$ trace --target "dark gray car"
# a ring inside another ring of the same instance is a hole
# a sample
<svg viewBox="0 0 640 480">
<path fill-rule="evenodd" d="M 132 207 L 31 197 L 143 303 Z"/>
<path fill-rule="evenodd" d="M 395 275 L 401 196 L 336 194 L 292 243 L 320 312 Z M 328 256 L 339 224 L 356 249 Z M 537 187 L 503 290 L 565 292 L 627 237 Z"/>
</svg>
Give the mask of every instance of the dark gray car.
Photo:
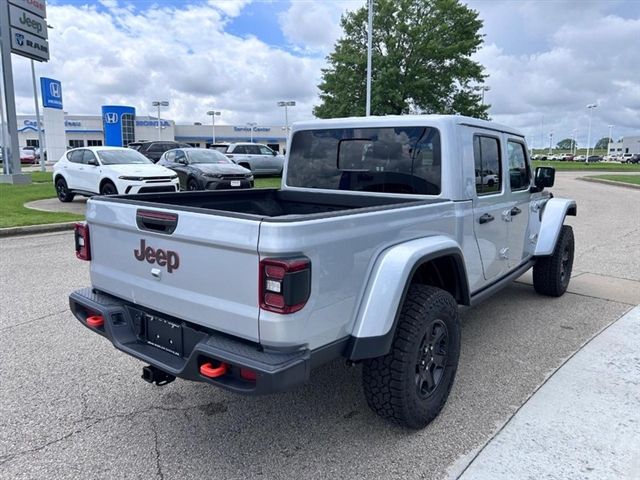
<svg viewBox="0 0 640 480">
<path fill-rule="evenodd" d="M 208 190 L 250 188 L 254 187 L 254 179 L 251 171 L 234 163 L 223 154 L 215 150 L 196 148 L 183 148 L 166 151 L 157 163 L 171 169 L 178 174 L 181 190 Z"/>
</svg>

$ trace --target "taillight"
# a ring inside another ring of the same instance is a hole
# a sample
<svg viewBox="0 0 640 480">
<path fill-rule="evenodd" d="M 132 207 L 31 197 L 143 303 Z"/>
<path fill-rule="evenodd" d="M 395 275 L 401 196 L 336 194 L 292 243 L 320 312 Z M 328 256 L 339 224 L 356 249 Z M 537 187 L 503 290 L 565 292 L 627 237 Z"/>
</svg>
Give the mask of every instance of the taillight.
<svg viewBox="0 0 640 480">
<path fill-rule="evenodd" d="M 311 284 L 311 261 L 306 257 L 297 257 L 289 259 L 265 259 L 260 262 L 260 305 L 262 309 L 282 314 L 288 314 L 296 312 L 302 309 L 310 296 Z"/>
<path fill-rule="evenodd" d="M 85 223 L 77 223 L 74 228 L 75 244 L 76 255 L 78 259 L 90 261 L 91 259 L 90 245 L 89 226 Z"/>
</svg>

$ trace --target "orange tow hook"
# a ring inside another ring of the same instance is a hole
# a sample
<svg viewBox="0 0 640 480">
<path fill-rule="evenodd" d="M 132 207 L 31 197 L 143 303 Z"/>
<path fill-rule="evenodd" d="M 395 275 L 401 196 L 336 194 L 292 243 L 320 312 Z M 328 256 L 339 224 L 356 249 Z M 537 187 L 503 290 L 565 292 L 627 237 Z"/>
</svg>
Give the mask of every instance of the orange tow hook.
<svg viewBox="0 0 640 480">
<path fill-rule="evenodd" d="M 86 320 L 87 325 L 93 328 L 98 328 L 103 327 L 104 323 L 104 319 L 103 316 L 99 315 L 91 315 L 93 316 L 88 316 Z"/>
<path fill-rule="evenodd" d="M 220 377 L 226 374 L 227 372 L 228 365 L 224 363 L 220 363 L 219 367 L 215 367 L 209 362 L 200 365 L 200 373 L 204 376 L 210 378 L 215 378 Z"/>
</svg>

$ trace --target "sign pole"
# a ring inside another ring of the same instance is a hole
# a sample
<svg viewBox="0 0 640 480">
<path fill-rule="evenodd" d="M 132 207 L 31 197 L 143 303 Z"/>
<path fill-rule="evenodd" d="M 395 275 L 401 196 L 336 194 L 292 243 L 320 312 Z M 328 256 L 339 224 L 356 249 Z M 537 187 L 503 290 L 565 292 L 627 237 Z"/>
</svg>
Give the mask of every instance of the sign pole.
<svg viewBox="0 0 640 480">
<path fill-rule="evenodd" d="M 33 86 L 35 107 L 37 130 L 38 134 L 38 138 L 40 157 L 39 161 L 40 165 L 40 169 L 42 172 L 46 171 L 45 165 L 44 150 L 44 145 L 42 131 L 42 127 L 40 119 L 39 104 L 36 81 L 35 68 L 33 59 L 30 60 L 31 65 L 31 69 Z"/>
<path fill-rule="evenodd" d="M 30 183 L 30 176 L 21 174 L 20 157 L 18 140 L 17 121 L 11 55 L 10 29 L 7 0 L 0 0 L 0 40 L 2 71 L 2 80 L 4 120 L 4 136 L 3 154 L 4 174 L 0 176 L 0 183 Z"/>
</svg>

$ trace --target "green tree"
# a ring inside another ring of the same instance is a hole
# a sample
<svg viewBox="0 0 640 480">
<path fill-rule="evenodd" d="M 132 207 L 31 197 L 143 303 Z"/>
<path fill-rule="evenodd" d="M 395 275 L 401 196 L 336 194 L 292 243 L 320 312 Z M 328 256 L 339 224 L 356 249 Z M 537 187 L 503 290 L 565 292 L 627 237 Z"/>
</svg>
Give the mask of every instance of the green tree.
<svg viewBox="0 0 640 480">
<path fill-rule="evenodd" d="M 613 142 L 613 140 L 608 137 L 603 137 L 597 142 L 594 148 L 597 149 L 607 149 L 609 143 Z"/>
<path fill-rule="evenodd" d="M 482 105 L 482 85 L 486 77 L 480 64 L 470 58 L 484 42 L 480 31 L 482 24 L 477 12 L 455 0 L 375 0 L 373 26 L 371 114 L 376 115 L 413 113 L 458 113 L 486 119 L 489 105 Z M 327 57 L 329 66 L 322 70 L 322 80 L 319 86 L 321 103 L 314 108 L 314 114 L 321 118 L 364 115 L 366 99 L 367 33 L 367 7 L 346 14 L 341 19 L 343 37 L 336 43 L 334 51 Z"/>
<path fill-rule="evenodd" d="M 557 143 L 556 148 L 566 150 L 571 150 L 575 145 L 575 143 L 573 139 L 569 138 L 565 138 Z"/>
</svg>

